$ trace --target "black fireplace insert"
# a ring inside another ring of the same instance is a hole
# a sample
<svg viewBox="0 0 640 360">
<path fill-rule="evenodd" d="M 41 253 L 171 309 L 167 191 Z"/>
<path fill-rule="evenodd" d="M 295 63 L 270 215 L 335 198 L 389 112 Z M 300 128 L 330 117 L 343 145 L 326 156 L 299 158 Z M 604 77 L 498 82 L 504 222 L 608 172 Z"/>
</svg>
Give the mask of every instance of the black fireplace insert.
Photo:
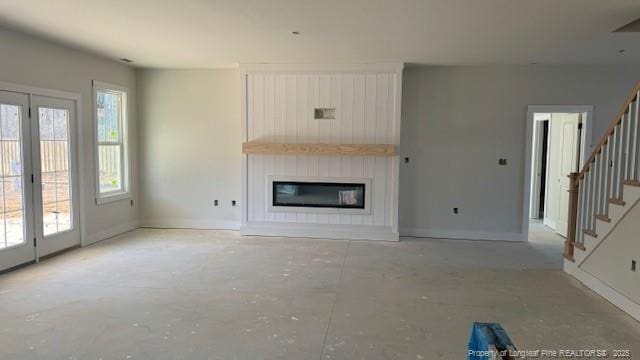
<svg viewBox="0 0 640 360">
<path fill-rule="evenodd" d="M 355 209 L 365 209 L 365 184 L 361 183 L 308 182 L 289 181 L 273 181 L 272 204 L 275 207 L 299 207 L 322 208 Z"/>
</svg>

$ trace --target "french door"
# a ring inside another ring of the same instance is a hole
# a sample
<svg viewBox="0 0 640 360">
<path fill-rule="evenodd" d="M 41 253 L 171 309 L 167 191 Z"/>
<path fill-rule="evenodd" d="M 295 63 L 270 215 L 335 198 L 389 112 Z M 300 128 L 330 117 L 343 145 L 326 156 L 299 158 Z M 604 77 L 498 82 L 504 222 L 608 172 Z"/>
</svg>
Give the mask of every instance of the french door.
<svg viewBox="0 0 640 360">
<path fill-rule="evenodd" d="M 0 91 L 0 174 L 1 178 L 0 191 L 0 271 L 35 259 L 34 235 L 33 198 L 33 189 L 30 177 L 32 165 L 29 112 L 29 95 L 4 91 Z"/>
<path fill-rule="evenodd" d="M 76 245 L 80 243 L 79 212 L 77 201 L 78 187 L 77 155 L 75 138 L 76 130 L 75 102 L 70 100 L 5 91 L 0 91 L 0 175 L 2 181 L 0 191 L 0 271 L 35 260 L 40 255 L 46 255 Z"/>
</svg>

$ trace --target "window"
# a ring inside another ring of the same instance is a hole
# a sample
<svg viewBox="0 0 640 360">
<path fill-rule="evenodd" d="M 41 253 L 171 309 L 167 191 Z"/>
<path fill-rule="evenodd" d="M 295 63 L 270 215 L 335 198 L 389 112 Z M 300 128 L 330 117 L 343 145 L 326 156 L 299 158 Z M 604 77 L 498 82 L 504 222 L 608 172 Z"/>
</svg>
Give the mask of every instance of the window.
<svg viewBox="0 0 640 360">
<path fill-rule="evenodd" d="M 120 87 L 94 81 L 93 85 L 94 89 L 95 113 L 96 158 L 97 204 L 129 198 L 129 164 L 127 142 L 128 121 L 127 116 L 127 89 Z"/>
</svg>

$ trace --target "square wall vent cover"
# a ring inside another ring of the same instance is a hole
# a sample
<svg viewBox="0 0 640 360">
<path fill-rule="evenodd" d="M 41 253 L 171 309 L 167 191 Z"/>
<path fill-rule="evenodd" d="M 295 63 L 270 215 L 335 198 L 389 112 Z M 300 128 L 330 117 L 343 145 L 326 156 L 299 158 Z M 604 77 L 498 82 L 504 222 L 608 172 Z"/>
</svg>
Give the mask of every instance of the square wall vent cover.
<svg viewBox="0 0 640 360">
<path fill-rule="evenodd" d="M 335 119 L 335 115 L 336 109 L 334 108 L 315 108 L 314 111 L 314 119 Z"/>
</svg>

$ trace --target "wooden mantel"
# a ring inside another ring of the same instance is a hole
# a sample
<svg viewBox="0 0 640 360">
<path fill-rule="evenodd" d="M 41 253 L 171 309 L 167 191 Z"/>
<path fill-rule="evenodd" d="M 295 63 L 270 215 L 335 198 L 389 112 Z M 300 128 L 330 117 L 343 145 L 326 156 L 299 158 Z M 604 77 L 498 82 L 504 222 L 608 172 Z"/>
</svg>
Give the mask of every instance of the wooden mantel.
<svg viewBox="0 0 640 360">
<path fill-rule="evenodd" d="M 325 144 L 293 143 L 269 143 L 245 142 L 242 146 L 242 150 L 243 154 L 261 154 L 284 155 L 329 155 L 352 156 L 394 156 L 397 154 L 396 145 L 390 144 Z"/>
</svg>

